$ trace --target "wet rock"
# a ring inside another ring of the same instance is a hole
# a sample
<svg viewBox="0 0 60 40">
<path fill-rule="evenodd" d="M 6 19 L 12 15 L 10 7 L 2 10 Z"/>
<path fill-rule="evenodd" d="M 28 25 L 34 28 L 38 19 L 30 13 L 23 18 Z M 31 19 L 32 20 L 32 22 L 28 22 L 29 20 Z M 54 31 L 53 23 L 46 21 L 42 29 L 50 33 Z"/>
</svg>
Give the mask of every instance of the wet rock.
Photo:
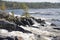
<svg viewBox="0 0 60 40">
<path fill-rule="evenodd" d="M 57 26 L 55 24 L 51 23 L 51 26 Z"/>
<path fill-rule="evenodd" d="M 24 30 L 23 28 L 16 26 L 16 31 L 22 31 L 24 33 L 33 33 L 27 30 Z"/>
<path fill-rule="evenodd" d="M 20 26 L 20 25 L 24 25 L 21 21 L 17 20 L 15 21 L 14 22 L 14 23 Z"/>
<path fill-rule="evenodd" d="M 40 40 L 40 35 L 35 34 L 35 38 L 36 40 Z"/>
<path fill-rule="evenodd" d="M 5 37 L 7 38 L 0 37 L 0 40 L 14 40 L 14 39 L 10 37 Z"/>
<path fill-rule="evenodd" d="M 37 19 L 36 21 L 39 23 L 44 24 L 45 24 L 45 20 Z"/>
<path fill-rule="evenodd" d="M 17 25 L 13 23 L 6 21 L 0 20 L 0 29 L 5 29 L 9 31 L 9 32 L 14 31 L 20 31 L 24 33 L 32 33 L 30 31 L 26 30 L 25 30 Z"/>
<path fill-rule="evenodd" d="M 34 24 L 32 20 L 30 19 L 32 18 L 16 18 L 16 20 L 14 20 L 14 23 L 20 26 L 21 25 L 26 26 L 26 25 L 30 26 Z"/>
<path fill-rule="evenodd" d="M 33 17 L 31 18 L 33 19 L 37 22 L 40 23 L 44 23 L 45 25 L 45 20 L 37 19 Z"/>
<path fill-rule="evenodd" d="M 57 38 L 57 36 L 52 37 L 55 38 Z"/>
<path fill-rule="evenodd" d="M 42 26 L 44 26 L 45 23 L 46 25 L 45 20 L 37 19 L 33 17 L 31 18 L 34 20 Z"/>
<path fill-rule="evenodd" d="M 54 28 L 52 29 L 60 30 L 60 28 Z"/>
<path fill-rule="evenodd" d="M 23 18 L 22 17 L 21 21 L 23 24 L 23 26 L 29 25 L 27 21 L 27 19 Z"/>
<path fill-rule="evenodd" d="M 56 36 L 58 37 L 53 37 L 53 39 L 51 40 L 60 40 L 60 36 Z"/>
<path fill-rule="evenodd" d="M 41 26 L 44 26 L 44 24 L 41 24 Z"/>
<path fill-rule="evenodd" d="M 32 20 L 29 18 L 22 18 L 21 21 L 25 27 L 25 25 L 28 25 L 29 26 L 34 24 Z"/>
<path fill-rule="evenodd" d="M 0 29 L 5 29 L 9 31 L 13 31 L 12 30 L 14 31 L 16 29 L 16 25 L 7 21 L 1 20 L 0 21 Z"/>
<path fill-rule="evenodd" d="M 34 26 L 30 26 L 34 28 L 38 28 L 40 27 Z"/>
<path fill-rule="evenodd" d="M 27 20 L 31 26 L 32 25 L 34 24 L 32 20 L 31 19 L 27 19 Z"/>
<path fill-rule="evenodd" d="M 15 40 L 19 40 L 16 35 Z"/>
<path fill-rule="evenodd" d="M 18 40 L 18 38 L 16 37 L 10 37 L 6 36 L 8 37 L 3 38 L 5 37 L 0 37 L 0 40 Z"/>
</svg>

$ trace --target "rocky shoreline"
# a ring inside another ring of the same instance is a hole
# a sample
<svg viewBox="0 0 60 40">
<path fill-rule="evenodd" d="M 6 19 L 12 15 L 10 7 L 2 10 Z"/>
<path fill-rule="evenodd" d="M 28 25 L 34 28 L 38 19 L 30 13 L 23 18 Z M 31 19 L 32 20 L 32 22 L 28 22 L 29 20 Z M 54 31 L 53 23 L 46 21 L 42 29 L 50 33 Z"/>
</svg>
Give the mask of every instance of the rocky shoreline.
<svg viewBox="0 0 60 40">
<path fill-rule="evenodd" d="M 55 32 L 50 32 L 51 30 L 50 31 L 44 31 L 48 29 L 53 29 L 53 31 L 55 31 L 56 28 L 51 28 L 51 27 L 49 28 L 47 26 L 48 23 L 47 24 L 45 20 L 41 20 L 40 18 L 38 19 L 34 17 L 29 17 L 29 18 L 27 18 L 23 16 L 22 17 L 19 17 L 19 16 L 15 16 L 13 14 L 12 15 L 6 12 L 3 11 L 0 11 L 0 40 L 52 40 L 53 39 L 53 37 L 56 37 L 58 35 Z M 56 26 L 55 24 L 51 23 L 48 26 Z M 45 29 L 45 30 L 41 30 L 41 29 Z M 40 29 L 40 27 L 42 28 Z M 44 28 L 47 28 L 47 29 Z M 58 34 L 60 34 L 58 33 Z M 41 36 L 41 35 L 43 35 Z M 45 27 L 46 26 L 46 27 Z M 44 36 L 44 37 L 43 36 Z M 45 37 L 46 36 L 46 37 Z M 42 37 L 43 37 L 43 38 Z"/>
</svg>

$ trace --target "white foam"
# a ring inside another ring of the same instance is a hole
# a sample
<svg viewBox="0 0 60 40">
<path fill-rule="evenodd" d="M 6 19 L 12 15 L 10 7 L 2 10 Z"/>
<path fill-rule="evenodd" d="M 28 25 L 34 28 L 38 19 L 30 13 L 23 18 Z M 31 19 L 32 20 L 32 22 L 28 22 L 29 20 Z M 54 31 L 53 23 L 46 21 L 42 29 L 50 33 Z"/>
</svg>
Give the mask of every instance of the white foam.
<svg viewBox="0 0 60 40">
<path fill-rule="evenodd" d="M 12 13 L 10 11 L 8 14 L 12 15 Z"/>
<path fill-rule="evenodd" d="M 51 25 L 51 23 L 50 22 L 46 22 L 47 25 Z"/>
<path fill-rule="evenodd" d="M 16 17 L 16 16 L 21 17 L 21 15 L 15 15 L 17 14 L 13 15 Z"/>
<path fill-rule="evenodd" d="M 23 38 L 25 40 L 33 40 L 31 39 L 35 40 L 35 38 L 34 34 L 23 33 L 19 31 L 14 31 L 10 32 L 6 31 L 8 30 L 0 29 L 0 34 L 1 36 L 0 37 L 4 37 L 2 38 L 7 37 L 15 37 L 15 36 Z"/>
</svg>

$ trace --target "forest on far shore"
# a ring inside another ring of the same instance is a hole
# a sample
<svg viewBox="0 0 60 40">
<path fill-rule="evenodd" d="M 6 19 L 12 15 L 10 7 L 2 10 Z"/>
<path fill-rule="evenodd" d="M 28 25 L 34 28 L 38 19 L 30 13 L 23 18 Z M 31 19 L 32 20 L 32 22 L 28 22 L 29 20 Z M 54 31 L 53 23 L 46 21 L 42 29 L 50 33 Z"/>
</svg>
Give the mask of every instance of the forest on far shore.
<svg viewBox="0 0 60 40">
<path fill-rule="evenodd" d="M 37 2 L 35 3 L 24 3 L 30 8 L 36 9 L 45 8 L 60 8 L 60 3 L 56 3 L 44 2 Z M 0 9 L 3 3 L 4 2 L 5 3 L 5 7 L 8 9 L 22 9 L 21 3 L 22 4 L 25 2 L 8 2 L 4 1 L 0 1 Z"/>
</svg>

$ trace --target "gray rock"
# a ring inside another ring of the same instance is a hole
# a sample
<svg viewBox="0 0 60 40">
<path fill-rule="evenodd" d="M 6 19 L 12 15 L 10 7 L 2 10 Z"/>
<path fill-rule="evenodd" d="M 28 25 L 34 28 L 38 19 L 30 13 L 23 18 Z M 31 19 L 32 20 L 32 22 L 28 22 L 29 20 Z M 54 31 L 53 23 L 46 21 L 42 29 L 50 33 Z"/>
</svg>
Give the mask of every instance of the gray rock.
<svg viewBox="0 0 60 40">
<path fill-rule="evenodd" d="M 9 32 L 14 31 L 20 31 L 24 33 L 31 33 L 31 32 L 22 28 L 15 24 L 8 21 L 0 20 L 0 29 L 5 29 L 9 31 Z"/>
</svg>

